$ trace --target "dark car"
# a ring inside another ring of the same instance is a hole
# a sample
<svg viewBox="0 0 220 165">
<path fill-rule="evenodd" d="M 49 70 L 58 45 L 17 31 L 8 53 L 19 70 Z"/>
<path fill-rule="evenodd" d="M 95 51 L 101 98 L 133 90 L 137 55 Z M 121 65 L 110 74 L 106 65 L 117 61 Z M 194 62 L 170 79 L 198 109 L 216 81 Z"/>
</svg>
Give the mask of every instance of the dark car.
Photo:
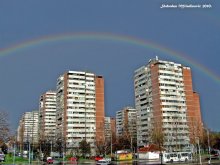
<svg viewBox="0 0 220 165">
<path fill-rule="evenodd" d="M 220 151 L 216 149 L 214 150 L 212 150 L 211 153 L 211 159 L 220 159 Z"/>
</svg>

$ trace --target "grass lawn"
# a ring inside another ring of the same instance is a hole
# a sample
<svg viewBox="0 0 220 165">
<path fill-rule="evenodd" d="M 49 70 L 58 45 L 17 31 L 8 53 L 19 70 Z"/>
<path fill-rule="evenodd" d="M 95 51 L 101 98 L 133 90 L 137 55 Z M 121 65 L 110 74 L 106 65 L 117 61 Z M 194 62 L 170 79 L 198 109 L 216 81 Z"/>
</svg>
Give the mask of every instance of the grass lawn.
<svg viewBox="0 0 220 165">
<path fill-rule="evenodd" d="M 7 154 L 5 158 L 5 161 L 1 163 L 4 164 L 13 164 L 13 156 Z M 28 163 L 28 159 L 27 158 L 25 159 L 21 157 L 17 157 L 16 155 L 15 159 L 15 163 Z"/>
</svg>

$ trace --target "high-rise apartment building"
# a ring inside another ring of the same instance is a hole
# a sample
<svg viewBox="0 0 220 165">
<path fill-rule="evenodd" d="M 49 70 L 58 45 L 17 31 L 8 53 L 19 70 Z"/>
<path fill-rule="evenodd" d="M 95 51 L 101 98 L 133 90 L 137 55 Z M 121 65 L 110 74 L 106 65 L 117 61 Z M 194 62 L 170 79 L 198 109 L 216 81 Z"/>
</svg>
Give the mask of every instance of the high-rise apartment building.
<svg viewBox="0 0 220 165">
<path fill-rule="evenodd" d="M 95 154 L 95 143 L 104 140 L 104 80 L 102 76 L 97 76 L 93 73 L 76 71 L 69 71 L 59 77 L 57 81 L 57 134 L 63 142 L 63 147 L 66 153 L 72 149 L 79 148 L 79 144 L 83 139 L 89 142 L 92 150 L 92 154 Z"/>
<path fill-rule="evenodd" d="M 117 137 L 124 136 L 131 137 L 136 139 L 137 135 L 137 126 L 136 128 L 137 113 L 136 109 L 135 109 L 131 107 L 126 107 L 116 112 L 116 135 Z"/>
<path fill-rule="evenodd" d="M 56 92 L 52 91 L 47 91 L 47 92 L 43 94 L 40 96 L 39 105 L 39 140 L 44 141 L 48 141 L 55 140 L 56 122 Z"/>
<path fill-rule="evenodd" d="M 95 76 L 95 97 L 96 115 L 96 143 L 103 143 L 105 140 L 104 123 L 105 112 L 104 107 L 104 78 L 101 76 Z"/>
<path fill-rule="evenodd" d="M 105 140 L 106 142 L 110 142 L 112 137 L 113 139 L 116 135 L 116 122 L 115 118 L 111 117 L 105 117 Z"/>
<path fill-rule="evenodd" d="M 24 145 L 24 143 L 28 143 L 35 144 L 38 142 L 38 115 L 39 117 L 38 111 L 33 111 L 31 112 L 25 112 L 20 120 L 18 128 L 18 135 L 17 139 L 21 145 Z"/>
<path fill-rule="evenodd" d="M 191 69 L 180 64 L 168 61 L 164 61 L 160 60 L 156 56 L 156 59 L 150 60 L 147 65 L 141 67 L 135 71 L 134 79 L 135 95 L 135 103 L 137 111 L 137 138 L 138 146 L 143 146 L 147 144 L 153 143 L 152 134 L 159 130 L 161 130 L 157 133 L 162 133 L 164 140 L 164 147 L 168 150 L 177 150 L 184 149 L 188 148 L 193 139 L 202 134 L 200 133 L 195 133 L 195 129 L 197 126 L 197 130 L 202 130 L 202 122 L 200 110 L 199 96 L 197 93 L 193 92 L 192 83 Z"/>
</svg>

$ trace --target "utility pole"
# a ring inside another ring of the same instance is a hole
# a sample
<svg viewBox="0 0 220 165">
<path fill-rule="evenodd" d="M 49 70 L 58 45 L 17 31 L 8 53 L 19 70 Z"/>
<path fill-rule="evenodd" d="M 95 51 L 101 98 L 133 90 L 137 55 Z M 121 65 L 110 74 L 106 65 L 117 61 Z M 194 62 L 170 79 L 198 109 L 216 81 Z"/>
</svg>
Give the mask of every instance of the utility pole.
<svg viewBox="0 0 220 165">
<path fill-rule="evenodd" d="M 51 139 L 51 150 L 50 155 L 52 158 L 52 146 L 53 144 Z"/>
<path fill-rule="evenodd" d="M 210 144 L 209 131 L 210 130 L 206 129 L 207 131 L 208 144 L 209 156 L 209 160 L 208 164 L 211 164 L 211 151 Z"/>
<path fill-rule="evenodd" d="M 111 147 L 110 145 L 111 151 L 111 158 L 112 156 L 112 129 L 111 132 L 110 136 L 111 134 L 111 140 L 110 138 L 111 143 Z"/>
<path fill-rule="evenodd" d="M 13 164 L 15 164 L 15 158 L 16 146 L 16 137 L 15 135 L 14 144 L 14 151 L 13 160 Z"/>
<path fill-rule="evenodd" d="M 33 159 L 33 151 L 34 145 L 34 141 L 33 137 L 34 139 L 33 133 L 35 121 L 34 118 L 35 120 L 34 116 L 35 118 L 35 113 L 33 111 L 32 118 L 33 116 L 32 129 L 32 135 L 31 139 L 32 137 L 31 143 L 32 141 L 32 151 L 31 149 L 32 153 L 32 161 Z"/>
<path fill-rule="evenodd" d="M 63 129 L 62 138 L 61 142 L 62 140 L 63 150 L 63 163 L 64 165 L 65 155 L 65 144 L 64 131 L 64 120 L 63 118 L 62 130 Z"/>
<path fill-rule="evenodd" d="M 64 138 L 63 141 L 63 165 L 64 163 L 64 158 L 65 160 L 64 155 L 65 154 L 64 147 Z"/>
<path fill-rule="evenodd" d="M 31 164 L 31 154 L 30 151 L 31 153 L 30 141 L 30 137 L 29 133 L 30 127 L 28 127 L 28 155 L 29 161 L 29 165 Z"/>
<path fill-rule="evenodd" d="M 200 145 L 199 141 L 199 137 L 197 137 L 197 141 L 199 153 L 199 161 L 200 165 L 202 164 L 201 158 Z"/>
<path fill-rule="evenodd" d="M 29 165 L 31 164 L 31 152 L 30 154 L 31 150 L 30 152 L 31 149 L 30 144 L 30 140 L 29 142 Z"/>
</svg>

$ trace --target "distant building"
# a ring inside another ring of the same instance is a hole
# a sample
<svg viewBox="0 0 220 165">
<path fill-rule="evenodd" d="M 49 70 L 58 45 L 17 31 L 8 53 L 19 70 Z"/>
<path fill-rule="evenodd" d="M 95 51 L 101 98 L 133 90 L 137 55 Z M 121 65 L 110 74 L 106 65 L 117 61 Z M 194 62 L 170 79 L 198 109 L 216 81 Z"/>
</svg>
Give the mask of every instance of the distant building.
<svg viewBox="0 0 220 165">
<path fill-rule="evenodd" d="M 47 92 L 43 94 L 40 96 L 39 105 L 39 140 L 42 141 L 48 141 L 55 140 L 56 122 L 56 92 L 52 91 L 47 91 Z"/>
<path fill-rule="evenodd" d="M 135 109 L 131 107 L 126 107 L 116 112 L 116 135 L 117 137 L 124 136 L 131 137 L 136 139 L 137 134 L 136 119 L 137 113 L 136 109 Z"/>
<path fill-rule="evenodd" d="M 31 112 L 25 112 L 19 122 L 19 125 L 17 131 L 18 131 L 17 138 L 17 139 L 20 144 L 21 145 L 25 145 L 25 143 L 27 143 L 36 144 L 38 141 L 38 111 L 35 111 Z"/>
<path fill-rule="evenodd" d="M 62 141 L 64 146 L 62 147 L 68 152 L 79 147 L 79 143 L 84 139 L 91 144 L 92 154 L 95 154 L 95 147 L 96 142 L 104 141 L 104 80 L 102 76 L 96 76 L 94 73 L 78 71 L 68 71 L 59 77 L 57 81 L 57 135 Z"/>
<path fill-rule="evenodd" d="M 22 147 L 23 149 L 23 145 L 24 133 L 24 126 L 23 119 L 22 117 L 19 121 L 19 122 L 17 130 L 17 135 L 16 139 L 17 137 L 17 141 L 20 151 Z"/>
<path fill-rule="evenodd" d="M 115 118 L 111 117 L 105 117 L 105 140 L 106 142 L 110 142 L 112 140 L 110 139 L 116 136 L 116 130 L 115 126 L 116 128 Z"/>
<path fill-rule="evenodd" d="M 135 101 L 137 112 L 137 126 L 138 128 L 137 135 L 138 147 L 152 143 L 152 132 L 160 130 L 164 137 L 164 147 L 168 150 L 174 150 L 187 149 L 196 137 L 202 136 L 202 122 L 200 110 L 199 96 L 197 93 L 193 92 L 192 83 L 191 69 L 180 64 L 168 61 L 159 60 L 157 57 L 149 61 L 147 65 L 141 67 L 135 71 L 134 79 L 135 95 Z"/>
</svg>

